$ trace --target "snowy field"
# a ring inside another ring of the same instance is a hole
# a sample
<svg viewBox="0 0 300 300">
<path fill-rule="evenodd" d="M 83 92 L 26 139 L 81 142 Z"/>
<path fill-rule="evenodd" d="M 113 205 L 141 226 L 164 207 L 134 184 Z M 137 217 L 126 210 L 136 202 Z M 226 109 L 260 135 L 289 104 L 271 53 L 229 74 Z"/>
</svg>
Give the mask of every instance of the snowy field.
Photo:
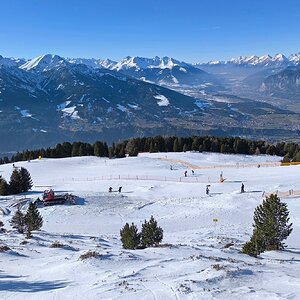
<svg viewBox="0 0 300 300">
<path fill-rule="evenodd" d="M 51 186 L 55 191 L 72 193 L 80 197 L 76 206 L 62 205 L 38 208 L 44 219 L 42 231 L 33 233 L 33 238 L 24 244 L 25 237 L 12 231 L 9 222 L 14 211 L 9 215 L 0 216 L 9 232 L 1 234 L 1 244 L 6 245 L 12 250 L 0 253 L 0 299 L 196 299 L 300 299 L 300 281 L 299 277 L 300 255 L 300 198 L 290 197 L 283 199 L 288 205 L 294 230 L 286 242 L 288 246 L 285 251 L 266 252 L 256 259 L 239 253 L 242 246 L 249 239 L 252 232 L 253 211 L 262 201 L 262 192 L 300 190 L 300 166 L 279 167 L 280 157 L 188 153 L 145 153 L 136 158 L 110 159 L 91 157 L 34 160 L 30 162 L 19 162 L 14 165 L 26 167 L 31 174 L 34 184 L 32 191 L 25 196 L 34 199 L 41 196 L 44 189 Z M 152 214 L 164 231 L 162 247 L 131 251 L 122 249 L 119 233 L 124 224 L 134 222 L 140 229 L 144 219 L 149 219 Z M 22 197 L 0 197 L 0 208 L 8 207 Z M 0 165 L 0 175 L 8 180 L 12 170 L 12 164 Z M 102 256 L 82 261 L 78 258 L 89 250 L 96 251 Z M 55 240 L 64 244 L 64 248 L 50 248 Z M 110 186 L 116 191 L 122 185 L 122 192 L 107 193 Z M 205 186 L 211 184 L 209 197 L 205 193 Z M 240 188 L 243 181 L 246 193 L 240 195 Z M 219 183 L 219 176 L 222 171 L 225 183 Z M 183 177 L 186 170 L 188 177 Z M 22 209 L 26 211 L 26 203 Z"/>
</svg>

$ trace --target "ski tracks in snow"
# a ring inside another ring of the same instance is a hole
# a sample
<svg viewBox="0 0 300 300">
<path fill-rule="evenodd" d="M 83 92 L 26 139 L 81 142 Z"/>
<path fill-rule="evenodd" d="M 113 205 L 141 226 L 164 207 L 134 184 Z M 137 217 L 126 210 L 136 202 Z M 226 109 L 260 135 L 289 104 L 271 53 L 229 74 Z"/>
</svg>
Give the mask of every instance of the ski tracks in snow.
<svg viewBox="0 0 300 300">
<path fill-rule="evenodd" d="M 176 292 L 174 288 L 169 284 L 168 284 L 157 277 L 157 274 L 155 277 L 158 282 L 159 282 L 170 289 L 174 295 L 177 300 L 179 300 L 179 297 Z"/>
</svg>

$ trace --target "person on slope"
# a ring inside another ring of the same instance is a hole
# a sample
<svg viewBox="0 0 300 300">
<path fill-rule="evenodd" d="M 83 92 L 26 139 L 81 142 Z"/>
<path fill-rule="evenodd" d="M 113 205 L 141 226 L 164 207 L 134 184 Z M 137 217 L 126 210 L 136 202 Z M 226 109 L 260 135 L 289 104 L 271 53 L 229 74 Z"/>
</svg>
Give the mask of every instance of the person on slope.
<svg viewBox="0 0 300 300">
<path fill-rule="evenodd" d="M 187 177 L 187 171 L 185 171 L 184 174 L 185 177 Z"/>
<path fill-rule="evenodd" d="M 122 187 L 123 186 L 119 187 L 118 192 L 121 193 Z"/>
<path fill-rule="evenodd" d="M 220 183 L 223 183 L 224 182 L 223 173 L 222 171 L 220 174 L 220 180 L 219 178 Z"/>
<path fill-rule="evenodd" d="M 244 188 L 244 184 L 242 182 L 241 189 L 241 193 L 244 193 L 245 192 Z"/>
<path fill-rule="evenodd" d="M 207 185 L 206 188 L 206 195 L 209 195 L 209 191 L 210 193 L 209 189 L 210 185 Z"/>
</svg>

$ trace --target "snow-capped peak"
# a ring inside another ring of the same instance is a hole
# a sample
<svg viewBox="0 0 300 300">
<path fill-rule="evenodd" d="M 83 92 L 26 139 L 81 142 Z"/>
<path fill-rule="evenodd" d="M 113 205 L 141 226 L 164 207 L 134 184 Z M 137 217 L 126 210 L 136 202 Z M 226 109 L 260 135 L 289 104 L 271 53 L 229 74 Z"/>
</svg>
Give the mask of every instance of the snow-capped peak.
<svg viewBox="0 0 300 300">
<path fill-rule="evenodd" d="M 282 60 L 287 60 L 286 56 L 280 53 L 276 54 L 273 58 L 275 60 L 284 61 Z"/>
<path fill-rule="evenodd" d="M 126 70 L 132 68 L 134 68 L 138 70 L 141 69 L 149 67 L 153 62 L 156 58 L 152 59 L 140 57 L 132 57 L 128 56 L 116 64 L 113 68 L 113 69 L 118 71 L 121 70 Z"/>
<path fill-rule="evenodd" d="M 182 63 L 172 58 L 165 56 L 164 57 L 160 59 L 159 69 L 160 68 L 166 68 L 171 69 L 175 66 L 181 66 L 182 64 Z"/>
<path fill-rule="evenodd" d="M 187 66 L 187 64 L 166 56 L 161 58 L 157 56 L 153 58 L 136 57 L 132 57 L 128 56 L 115 65 L 112 69 L 119 71 L 122 70 L 126 70 L 132 68 L 136 69 L 137 70 L 149 68 L 171 69 L 176 66 L 183 66 L 181 67 Z"/>
<path fill-rule="evenodd" d="M 208 64 L 211 65 L 219 65 L 224 64 L 224 61 L 216 60 L 211 60 L 213 61 L 209 61 Z"/>
<path fill-rule="evenodd" d="M 275 67 L 287 64 L 290 62 L 288 58 L 282 54 L 278 53 L 280 54 L 277 54 L 272 57 L 272 56 L 268 54 L 260 56 L 253 55 L 251 56 L 241 56 L 237 58 L 233 58 L 226 63 L 230 64 L 241 65 L 263 66 L 275 66 Z"/>
<path fill-rule="evenodd" d="M 300 62 L 300 53 L 298 53 L 290 55 L 288 59 L 295 64 L 299 64 Z"/>
<path fill-rule="evenodd" d="M 45 54 L 47 55 L 42 55 L 32 59 L 20 66 L 20 68 L 27 71 L 31 70 L 35 70 L 40 72 L 47 71 L 65 64 L 67 63 L 63 58 L 57 55 L 49 54 Z"/>
<path fill-rule="evenodd" d="M 109 69 L 114 68 L 112 67 L 118 63 L 114 61 L 109 59 L 105 59 L 85 58 L 68 58 L 67 61 L 72 64 L 84 64 L 90 67 L 95 68 L 105 68 Z"/>
</svg>

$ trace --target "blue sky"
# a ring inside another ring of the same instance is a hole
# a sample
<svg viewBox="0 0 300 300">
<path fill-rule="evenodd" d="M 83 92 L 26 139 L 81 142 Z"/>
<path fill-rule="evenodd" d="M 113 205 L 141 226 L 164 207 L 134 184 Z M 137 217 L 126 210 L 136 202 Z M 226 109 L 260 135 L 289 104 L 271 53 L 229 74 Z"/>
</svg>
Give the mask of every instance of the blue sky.
<svg viewBox="0 0 300 300">
<path fill-rule="evenodd" d="M 280 52 L 287 55 L 300 51 L 300 0 L 294 0 L 259 0 L 245 1 L 239 0 L 115 0 L 2 0 L 1 4 L 0 31 L 0 54 L 4 56 L 24 57 L 29 58 L 47 53 L 54 53 L 62 56 L 73 57 L 81 57 L 110 58 L 118 60 L 128 55 L 152 57 L 156 55 L 161 56 L 168 55 L 189 62 L 206 61 L 216 59 L 228 59 L 235 56 L 256 54 L 261 55 L 267 53 L 274 54 Z"/>
</svg>

